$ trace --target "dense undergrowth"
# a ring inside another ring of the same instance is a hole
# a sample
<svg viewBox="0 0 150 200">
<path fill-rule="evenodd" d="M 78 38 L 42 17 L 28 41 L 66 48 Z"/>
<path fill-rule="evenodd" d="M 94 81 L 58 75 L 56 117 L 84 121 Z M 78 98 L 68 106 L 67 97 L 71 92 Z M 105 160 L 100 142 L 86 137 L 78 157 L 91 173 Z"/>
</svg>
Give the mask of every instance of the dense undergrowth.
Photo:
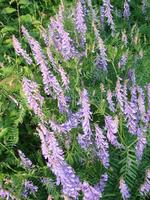
<svg viewBox="0 0 150 200">
<path fill-rule="evenodd" d="M 123 17 L 124 5 L 124 0 L 111 0 L 113 20 L 107 21 L 107 17 L 103 18 L 102 6 L 105 1 L 91 1 L 82 1 L 82 8 L 77 12 L 77 7 L 81 4 L 76 1 L 30 1 L 24 0 L 0 1 L 0 6 L 1 10 L 0 21 L 0 78 L 0 161 L 0 196 L 5 199 L 26 199 L 71 199 L 98 200 L 102 195 L 102 199 L 114 200 L 125 199 L 149 199 L 150 186 L 149 182 L 150 140 L 149 133 L 150 107 L 149 103 L 150 93 L 150 72 L 149 68 L 150 46 L 150 1 L 143 8 L 142 1 L 130 0 L 129 5 L 130 13 L 127 9 Z M 23 55 L 24 59 L 16 54 Z M 53 17 L 57 12 L 58 16 Z"/>
</svg>

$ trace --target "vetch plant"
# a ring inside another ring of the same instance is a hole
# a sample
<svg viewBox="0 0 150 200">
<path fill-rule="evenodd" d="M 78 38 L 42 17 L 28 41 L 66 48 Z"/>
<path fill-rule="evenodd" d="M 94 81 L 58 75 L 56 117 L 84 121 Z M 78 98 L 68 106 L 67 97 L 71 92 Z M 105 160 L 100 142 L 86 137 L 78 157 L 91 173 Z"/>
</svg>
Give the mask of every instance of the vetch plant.
<svg viewBox="0 0 150 200">
<path fill-rule="evenodd" d="M 82 1 L 78 0 L 74 8 L 71 7 L 73 15 L 66 8 L 66 3 L 61 5 L 57 15 L 51 18 L 47 28 L 41 28 L 40 33 L 41 37 L 38 41 L 28 28 L 22 25 L 21 30 L 26 43 L 28 43 L 28 51 L 24 50 L 19 40 L 14 36 L 12 37 L 13 45 L 17 55 L 21 56 L 26 63 L 22 70 L 21 90 L 20 94 L 23 101 L 19 101 L 19 109 L 26 108 L 25 115 L 29 124 L 24 123 L 21 128 L 28 132 L 36 139 L 35 151 L 37 151 L 38 157 L 31 156 L 29 151 L 26 155 L 27 148 L 22 149 L 21 145 L 12 147 L 17 149 L 15 153 L 11 154 L 15 161 L 17 167 L 13 172 L 13 167 L 8 168 L 15 174 L 20 167 L 23 172 L 15 176 L 22 177 L 20 193 L 17 193 L 17 186 L 12 192 L 11 187 L 16 184 L 13 177 L 9 183 L 4 179 L 0 187 L 0 194 L 2 198 L 7 198 L 7 196 L 23 199 L 47 198 L 56 199 L 81 199 L 85 200 L 114 199 L 139 199 L 146 195 L 150 195 L 148 167 L 149 142 L 150 102 L 150 85 L 146 83 L 145 88 L 139 85 L 136 79 L 136 75 L 131 67 L 131 60 L 133 60 L 135 67 L 135 59 L 130 50 L 130 46 L 133 45 L 132 41 L 133 29 L 131 35 L 129 34 L 130 26 L 126 22 L 126 27 L 120 30 L 117 26 L 115 12 L 114 14 L 115 4 L 108 0 L 103 0 L 100 9 L 94 9 L 92 0 Z M 129 2 L 125 0 L 122 10 L 124 9 L 123 17 L 129 21 L 130 11 Z M 110 25 L 112 36 L 110 35 L 108 29 Z M 146 174 L 145 183 L 143 174 L 146 170 Z M 30 74 L 26 69 L 30 67 Z M 134 51 L 140 48 L 136 46 Z"/>
</svg>

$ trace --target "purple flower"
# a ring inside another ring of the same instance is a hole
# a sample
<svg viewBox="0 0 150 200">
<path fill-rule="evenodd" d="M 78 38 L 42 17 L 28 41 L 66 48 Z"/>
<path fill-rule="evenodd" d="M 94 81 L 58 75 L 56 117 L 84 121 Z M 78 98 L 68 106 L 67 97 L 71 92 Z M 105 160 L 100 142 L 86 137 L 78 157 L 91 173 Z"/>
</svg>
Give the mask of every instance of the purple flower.
<svg viewBox="0 0 150 200">
<path fill-rule="evenodd" d="M 150 170 L 149 168 L 146 172 L 145 180 L 143 184 L 141 186 L 139 190 L 142 196 L 147 195 L 150 191 Z"/>
<path fill-rule="evenodd" d="M 143 89 L 141 87 L 137 86 L 138 97 L 137 100 L 138 107 L 140 114 L 140 118 L 143 122 L 147 122 L 146 112 L 145 105 L 145 97 Z"/>
<path fill-rule="evenodd" d="M 122 33 L 122 39 L 121 37 L 122 42 L 126 45 L 124 46 L 127 46 L 128 41 L 126 32 L 124 30 Z"/>
<path fill-rule="evenodd" d="M 105 174 L 102 174 L 100 180 L 98 184 L 95 185 L 97 186 L 93 187 L 98 191 L 102 193 L 103 193 L 106 186 L 108 180 L 108 176 L 107 173 L 103 173 Z"/>
<path fill-rule="evenodd" d="M 100 160 L 103 164 L 105 168 L 108 168 L 109 166 L 109 150 L 108 152 L 109 147 L 108 143 L 105 136 L 104 136 L 102 131 L 97 124 L 96 126 L 95 124 L 96 133 L 96 137 L 95 139 L 97 154 Z"/>
<path fill-rule="evenodd" d="M 126 122 L 127 120 L 127 125 L 129 132 L 133 134 L 133 135 L 137 135 L 138 123 L 137 112 L 137 108 L 134 103 L 130 102 L 125 101 L 127 102 L 125 102 L 125 107 L 124 111 Z"/>
<path fill-rule="evenodd" d="M 81 121 L 82 116 L 82 112 L 80 111 L 79 111 L 75 113 L 70 115 L 68 121 L 65 122 L 61 124 L 59 124 L 51 120 L 49 120 L 50 125 L 52 129 L 56 134 L 56 132 L 59 133 L 66 133 L 70 131 L 74 128 L 78 128 L 77 127 Z"/>
<path fill-rule="evenodd" d="M 56 78 L 50 71 L 48 67 L 48 62 L 47 64 L 46 58 L 41 49 L 40 45 L 34 38 L 30 36 L 28 32 L 25 28 L 26 27 L 22 27 L 23 34 L 24 34 L 28 41 L 32 51 L 35 58 L 35 60 L 40 67 L 40 70 L 42 74 L 45 93 L 48 95 L 52 94 L 51 93 L 51 88 L 52 88 L 56 95 L 58 100 L 58 105 L 60 112 L 68 112 L 68 106 L 66 102 L 66 101 L 62 88 L 61 88 L 59 83 Z"/>
<path fill-rule="evenodd" d="M 148 105 L 147 116 L 149 123 L 150 121 L 150 84 L 148 84 L 147 87 L 147 91 L 148 101 Z"/>
<path fill-rule="evenodd" d="M 136 149 L 136 156 L 138 163 L 142 160 L 143 153 L 147 143 L 146 137 L 140 128 L 139 127 L 138 134 L 138 140 L 136 144 L 135 151 Z"/>
<path fill-rule="evenodd" d="M 104 24 L 105 12 L 104 6 L 100 6 L 100 18 L 101 26 L 104 27 Z"/>
<path fill-rule="evenodd" d="M 78 1 L 76 9 L 75 20 L 77 32 L 80 34 L 81 40 L 81 45 L 84 49 L 85 46 L 86 40 L 86 33 L 87 29 L 84 18 L 85 17 L 83 12 L 83 8 L 82 5 L 80 1 Z"/>
<path fill-rule="evenodd" d="M 112 101 L 113 95 L 110 89 L 107 91 L 107 100 L 109 105 L 109 109 L 113 112 L 115 112 L 116 108 L 115 110 L 115 106 L 113 100 Z"/>
<path fill-rule="evenodd" d="M 69 166 L 66 162 L 64 158 L 63 151 L 59 146 L 59 145 L 55 137 L 53 132 L 49 132 L 45 126 L 41 124 L 40 124 L 38 130 L 37 128 L 41 141 L 42 154 L 47 161 L 47 164 L 55 175 L 56 177 L 56 183 L 57 185 L 61 184 L 63 188 L 63 194 L 65 195 L 76 199 L 78 196 L 78 192 L 80 189 L 80 182 L 78 177 L 76 176 L 74 171 L 71 166 Z"/>
<path fill-rule="evenodd" d="M 23 78 L 23 91 L 27 99 L 28 103 L 30 107 L 34 112 L 36 114 L 41 118 L 45 117 L 44 116 L 42 110 L 42 104 L 43 106 L 44 99 L 40 94 L 37 83 L 34 82 L 26 78 Z"/>
<path fill-rule="evenodd" d="M 125 66 L 127 62 L 128 56 L 128 54 L 126 53 L 124 53 L 121 58 L 118 64 L 118 67 L 121 68 Z"/>
<path fill-rule="evenodd" d="M 51 17 L 51 22 L 49 28 L 49 33 L 51 37 L 56 49 L 60 52 L 65 60 L 68 60 L 77 56 L 78 52 L 77 51 L 73 45 L 73 41 L 72 40 L 69 36 L 69 32 L 68 34 L 64 29 L 62 22 L 60 19 L 55 20 L 52 18 Z"/>
<path fill-rule="evenodd" d="M 0 186 L 0 198 L 7 200 L 17 200 L 17 198 L 16 198 L 7 190 L 3 189 L 1 185 Z"/>
<path fill-rule="evenodd" d="M 119 187 L 123 200 L 125 200 L 129 199 L 131 195 L 128 187 L 123 178 L 121 178 L 119 183 Z"/>
<path fill-rule="evenodd" d="M 15 50 L 17 54 L 18 55 L 22 56 L 28 64 L 32 64 L 32 59 L 31 58 L 24 49 L 22 49 L 21 45 L 15 36 L 12 37 L 13 43 L 13 45 Z"/>
<path fill-rule="evenodd" d="M 57 69 L 60 74 L 62 80 L 63 86 L 65 89 L 66 90 L 70 89 L 69 88 L 69 82 L 70 84 L 69 79 L 66 73 L 62 67 L 60 66 L 59 65 Z"/>
<path fill-rule="evenodd" d="M 130 11 L 130 7 L 128 1 L 129 0 L 125 0 L 124 4 L 124 8 L 123 15 L 125 19 L 129 20 L 129 16 L 131 15 Z"/>
<path fill-rule="evenodd" d="M 91 113 L 90 109 L 90 105 L 88 95 L 88 93 L 86 89 L 85 89 L 81 92 L 80 99 L 81 108 L 82 116 L 82 120 L 81 118 L 82 126 L 84 134 L 81 135 L 81 133 L 78 137 L 78 141 L 82 148 L 87 149 L 91 143 L 91 138 L 92 132 L 90 126 L 90 122 L 92 113 Z"/>
<path fill-rule="evenodd" d="M 22 195 L 24 198 L 28 198 L 29 195 L 32 194 L 36 193 L 38 191 L 38 187 L 34 185 L 33 185 L 32 181 L 25 181 L 24 185 L 24 189 Z"/>
<path fill-rule="evenodd" d="M 108 26 L 109 24 L 110 26 L 112 31 L 112 35 L 114 35 L 115 31 L 115 25 L 113 20 L 112 11 L 113 7 L 110 2 L 110 0 L 103 0 L 103 5 L 105 9 L 105 17 L 107 17 Z"/>
<path fill-rule="evenodd" d="M 96 37 L 96 41 L 97 39 L 100 54 L 97 56 L 96 61 L 96 66 L 104 71 L 108 72 L 107 71 L 107 67 L 108 65 L 107 60 L 108 62 L 106 51 L 106 49 L 102 39 L 101 38 L 95 24 L 94 25 L 94 32 Z"/>
<path fill-rule="evenodd" d="M 124 109 L 124 98 L 122 86 L 120 83 L 120 78 L 118 78 L 116 85 L 116 94 L 117 100 L 119 104 L 121 111 L 125 110 Z"/>
<path fill-rule="evenodd" d="M 129 69 L 128 73 L 128 77 L 129 79 L 132 83 L 134 86 L 136 84 L 135 71 L 131 69 Z"/>
<path fill-rule="evenodd" d="M 101 192 L 98 191 L 93 187 L 88 184 L 90 183 L 84 182 L 83 181 L 82 187 L 82 191 L 84 195 L 83 200 L 99 200 L 102 195 L 101 196 Z"/>
<path fill-rule="evenodd" d="M 32 168 L 33 166 L 32 161 L 31 163 L 31 159 L 30 161 L 21 150 L 18 150 L 18 153 L 21 160 L 21 164 L 24 165 L 22 166 L 28 169 Z"/>
<path fill-rule="evenodd" d="M 107 131 L 107 137 L 110 143 L 114 146 L 118 148 L 121 148 L 122 145 L 117 141 L 117 137 L 116 135 L 118 131 L 118 118 L 116 115 L 114 119 L 110 116 L 105 116 L 105 127 Z"/>
</svg>

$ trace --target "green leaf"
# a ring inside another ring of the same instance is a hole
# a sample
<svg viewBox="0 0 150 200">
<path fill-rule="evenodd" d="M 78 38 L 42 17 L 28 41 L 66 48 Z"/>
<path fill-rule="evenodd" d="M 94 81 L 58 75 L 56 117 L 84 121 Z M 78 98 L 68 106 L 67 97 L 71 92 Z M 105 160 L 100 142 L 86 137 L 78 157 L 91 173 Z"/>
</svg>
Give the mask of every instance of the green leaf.
<svg viewBox="0 0 150 200">
<path fill-rule="evenodd" d="M 4 11 L 6 14 L 10 14 L 16 12 L 16 9 L 15 9 L 11 7 L 6 7 L 4 10 Z"/>
</svg>

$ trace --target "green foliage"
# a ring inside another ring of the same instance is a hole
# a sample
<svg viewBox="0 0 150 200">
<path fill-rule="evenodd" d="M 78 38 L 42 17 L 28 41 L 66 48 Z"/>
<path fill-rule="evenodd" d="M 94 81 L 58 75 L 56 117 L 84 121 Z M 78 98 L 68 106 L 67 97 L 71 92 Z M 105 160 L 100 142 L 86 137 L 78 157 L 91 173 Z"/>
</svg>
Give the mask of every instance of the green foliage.
<svg viewBox="0 0 150 200">
<path fill-rule="evenodd" d="M 6 1 L 0 0 L 1 7 L 0 26 L 0 66 L 0 157 L 1 161 L 0 170 L 0 183 L 3 185 L 20 199 L 22 199 L 21 195 L 23 187 L 23 184 L 26 179 L 31 180 L 40 188 L 36 196 L 30 196 L 29 199 L 37 199 L 44 200 L 50 193 L 56 200 L 63 199 L 60 195 L 61 188 L 55 186 L 55 178 L 46 165 L 41 153 L 40 146 L 40 141 L 36 131 L 36 127 L 39 120 L 28 107 L 21 85 L 22 77 L 26 76 L 31 79 L 37 81 L 44 96 L 40 72 L 37 65 L 28 66 L 22 59 L 15 55 L 12 45 L 11 35 L 15 34 L 23 44 L 25 49 L 30 52 L 25 41 L 21 36 L 20 27 L 23 23 L 27 27 L 35 38 L 40 38 L 39 41 L 43 44 L 42 39 L 39 34 L 40 27 L 46 27 L 49 22 L 49 17 L 57 12 L 60 1 L 56 0 L 43 1 L 16 0 Z M 104 124 L 104 116 L 110 112 L 107 106 L 105 91 L 100 90 L 100 83 L 104 84 L 105 90 L 109 89 L 113 90 L 118 76 L 127 78 L 127 71 L 131 68 L 135 69 L 138 84 L 143 86 L 150 81 L 150 72 L 149 68 L 150 62 L 150 45 L 149 47 L 150 37 L 149 33 L 150 27 L 150 5 L 148 6 L 146 16 L 141 14 L 141 4 L 139 0 L 137 1 L 131 1 L 131 10 L 132 14 L 130 24 L 122 20 L 122 18 L 115 17 L 117 33 L 113 39 L 108 31 L 101 30 L 101 35 L 105 43 L 109 60 L 109 65 L 108 76 L 96 68 L 94 61 L 96 54 L 94 50 L 98 47 L 93 40 L 94 36 L 94 32 L 91 26 L 92 23 L 90 17 L 87 17 L 89 31 L 87 35 L 87 53 L 88 57 L 79 59 L 71 60 L 67 62 L 62 61 L 61 65 L 65 70 L 70 78 L 70 86 L 71 90 L 69 93 L 72 99 L 71 110 L 76 111 L 79 98 L 79 93 L 84 86 L 89 90 L 91 107 L 93 114 L 93 121 L 103 126 Z M 148 143 L 141 165 L 137 165 L 134 147 L 136 139 L 130 136 L 125 127 L 122 117 L 121 115 L 119 121 L 120 124 L 119 139 L 125 147 L 123 150 L 117 150 L 112 147 L 110 149 L 110 162 L 111 166 L 108 170 L 109 182 L 103 194 L 103 199 L 112 200 L 120 200 L 121 196 L 119 190 L 118 180 L 122 175 L 132 191 L 134 200 L 143 199 L 147 199 L 140 196 L 137 188 L 144 182 L 145 171 L 149 166 L 150 156 L 150 141 L 148 132 Z M 93 157 L 91 152 L 86 152 L 78 145 L 76 138 L 81 129 L 71 131 L 72 146 L 68 148 L 65 145 L 63 139 L 59 138 L 64 150 L 66 160 L 75 170 L 82 181 L 86 180 L 92 185 L 98 182 L 100 176 L 104 171 L 100 162 Z M 66 117 L 59 114 L 56 102 L 52 101 L 49 97 L 45 96 L 45 104 L 43 110 L 47 118 L 51 118 L 56 120 L 60 123 L 65 121 Z M 65 29 L 69 32 L 71 37 L 78 43 L 78 39 L 74 30 L 74 25 L 70 18 L 76 1 L 64 1 L 67 11 L 65 14 Z M 31 170 L 25 169 L 21 164 L 17 151 L 17 149 L 21 149 L 30 160 L 35 164 L 35 168 Z M 123 53 L 128 52 L 129 57 L 125 69 L 118 69 L 118 63 Z M 129 43 L 127 48 L 121 40 L 121 34 L 123 30 L 126 30 Z M 123 1 L 116 0 L 111 3 L 122 12 Z M 99 6 L 103 1 L 91 1 L 98 14 L 99 12 Z M 40 177 L 50 177 L 50 182 L 45 184 L 40 183 Z M 62 58 L 53 48 L 53 52 L 58 63 Z M 61 77 L 57 77 L 59 81 Z"/>
</svg>

